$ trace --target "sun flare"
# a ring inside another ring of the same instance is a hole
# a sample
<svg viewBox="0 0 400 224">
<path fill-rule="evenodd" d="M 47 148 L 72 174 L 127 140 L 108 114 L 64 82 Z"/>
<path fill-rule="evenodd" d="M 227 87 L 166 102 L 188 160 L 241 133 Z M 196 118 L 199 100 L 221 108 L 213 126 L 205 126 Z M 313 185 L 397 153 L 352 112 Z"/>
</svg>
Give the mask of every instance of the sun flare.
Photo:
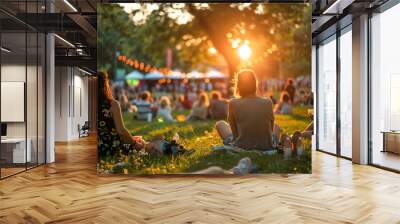
<svg viewBox="0 0 400 224">
<path fill-rule="evenodd" d="M 238 49 L 238 52 L 239 56 L 242 60 L 246 60 L 249 59 L 252 53 L 252 51 L 250 47 L 246 44 L 241 45 Z"/>
</svg>

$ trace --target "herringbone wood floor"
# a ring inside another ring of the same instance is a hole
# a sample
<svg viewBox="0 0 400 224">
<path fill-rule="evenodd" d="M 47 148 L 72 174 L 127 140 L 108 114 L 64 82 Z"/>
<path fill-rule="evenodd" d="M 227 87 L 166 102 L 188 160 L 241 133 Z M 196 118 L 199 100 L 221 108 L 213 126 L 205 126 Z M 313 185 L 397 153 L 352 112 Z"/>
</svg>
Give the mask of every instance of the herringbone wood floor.
<svg viewBox="0 0 400 224">
<path fill-rule="evenodd" d="M 57 163 L 43 166 L 19 175 L 0 181 L 0 223 L 172 223 L 380 223 L 400 223 L 400 175 L 381 170 L 373 167 L 353 165 L 348 161 L 317 152 L 313 154 L 313 175 L 270 175 L 240 178 L 212 178 L 206 177 L 174 178 L 153 178 L 116 176 L 108 177 L 97 176 L 95 168 L 96 156 L 95 138 L 87 138 L 80 141 L 57 145 Z"/>
</svg>

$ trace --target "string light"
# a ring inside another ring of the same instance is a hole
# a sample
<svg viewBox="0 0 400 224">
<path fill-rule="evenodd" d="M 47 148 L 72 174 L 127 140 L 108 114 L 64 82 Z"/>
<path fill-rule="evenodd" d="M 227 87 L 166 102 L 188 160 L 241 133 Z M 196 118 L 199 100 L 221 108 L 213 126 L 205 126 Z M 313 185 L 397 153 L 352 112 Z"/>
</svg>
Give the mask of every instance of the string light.
<svg viewBox="0 0 400 224">
<path fill-rule="evenodd" d="M 164 67 L 165 68 L 160 68 L 152 65 L 146 64 L 135 59 L 132 59 L 128 58 L 124 55 L 118 55 L 117 60 L 133 68 L 142 72 L 147 73 L 158 72 L 162 74 L 167 75 L 172 73 L 172 70 L 168 68 Z M 252 60 L 246 62 L 247 66 L 252 66 L 258 64 L 262 62 L 264 58 L 268 57 L 269 56 L 267 55 L 272 53 L 272 49 L 271 52 L 266 52 L 261 56 Z M 250 55 L 251 53 L 251 49 L 249 53 L 248 50 L 250 49 L 245 49 L 244 55 L 247 59 Z M 187 78 L 183 79 L 184 83 L 187 82 L 190 77 L 190 72 L 189 74 L 185 74 L 183 75 Z M 164 80 L 162 82 L 167 82 L 170 80 Z M 210 80 L 206 80 L 206 82 L 208 81 Z"/>
<path fill-rule="evenodd" d="M 119 55 L 117 58 L 118 61 L 125 63 L 125 64 L 130 66 L 145 73 L 154 72 L 159 72 L 165 75 L 170 74 L 172 71 L 168 68 L 158 68 L 158 67 L 147 64 L 144 63 L 137 60 L 128 58 L 124 55 Z"/>
</svg>

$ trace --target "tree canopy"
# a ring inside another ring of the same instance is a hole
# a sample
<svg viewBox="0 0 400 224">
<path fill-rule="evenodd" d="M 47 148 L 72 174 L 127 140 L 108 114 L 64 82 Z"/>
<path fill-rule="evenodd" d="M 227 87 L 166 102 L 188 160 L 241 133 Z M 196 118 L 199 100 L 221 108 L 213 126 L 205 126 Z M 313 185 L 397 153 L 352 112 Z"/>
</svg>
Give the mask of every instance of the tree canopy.
<svg viewBox="0 0 400 224">
<path fill-rule="evenodd" d="M 125 4 L 104 4 L 98 7 L 98 30 L 99 66 L 103 69 L 110 69 L 115 63 L 115 52 L 119 52 L 127 56 L 155 66 L 166 67 L 166 49 L 171 49 L 173 53 L 173 68 L 178 68 L 186 72 L 194 69 L 203 70 L 210 66 L 215 66 L 221 63 L 219 58 L 223 58 L 231 75 L 242 67 L 250 67 L 266 76 L 270 75 L 293 76 L 310 74 L 311 62 L 311 8 L 309 4 L 263 4 L 247 3 L 237 4 L 215 3 L 195 3 L 191 4 L 175 3 L 129 3 Z M 245 45 L 251 49 L 251 56 L 246 61 L 239 57 L 238 48 Z"/>
</svg>

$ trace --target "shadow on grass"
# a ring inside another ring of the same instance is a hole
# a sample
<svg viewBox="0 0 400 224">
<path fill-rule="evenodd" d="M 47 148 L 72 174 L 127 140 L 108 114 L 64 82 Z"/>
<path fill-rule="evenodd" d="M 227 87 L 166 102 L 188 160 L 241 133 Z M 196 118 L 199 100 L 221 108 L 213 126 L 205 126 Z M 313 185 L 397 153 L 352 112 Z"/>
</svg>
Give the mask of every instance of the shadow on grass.
<svg viewBox="0 0 400 224">
<path fill-rule="evenodd" d="M 183 172 L 188 173 L 198 171 L 207 168 L 211 166 L 218 166 L 224 169 L 228 170 L 236 166 L 240 159 L 245 157 L 249 157 L 252 161 L 255 166 L 255 172 L 264 174 L 271 173 L 311 173 L 311 154 L 310 150 L 306 150 L 304 155 L 298 158 L 294 156 L 287 160 L 284 159 L 282 154 L 272 155 L 261 155 L 257 153 L 251 152 L 236 153 L 226 152 L 214 152 L 204 156 L 198 158 L 195 163 L 191 164 L 184 169 Z"/>
</svg>

